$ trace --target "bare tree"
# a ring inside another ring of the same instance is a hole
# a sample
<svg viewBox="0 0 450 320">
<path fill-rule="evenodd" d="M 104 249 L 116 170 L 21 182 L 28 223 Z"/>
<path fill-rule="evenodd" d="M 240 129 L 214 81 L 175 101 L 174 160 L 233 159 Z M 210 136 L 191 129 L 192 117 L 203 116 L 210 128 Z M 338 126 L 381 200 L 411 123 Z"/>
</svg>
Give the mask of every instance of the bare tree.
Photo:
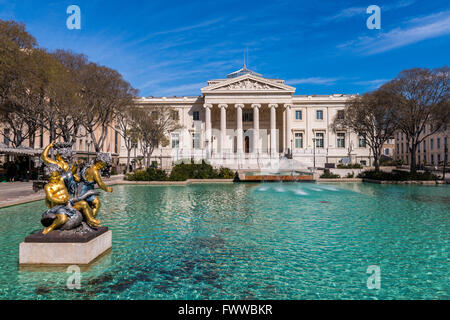
<svg viewBox="0 0 450 320">
<path fill-rule="evenodd" d="M 65 89 L 56 92 L 58 93 L 56 101 L 59 106 L 59 114 L 57 126 L 63 137 L 65 142 L 75 142 L 77 138 L 82 138 L 81 129 L 86 110 L 83 106 L 81 96 L 82 85 L 81 82 L 81 75 L 83 68 L 87 65 L 88 61 L 86 56 L 81 54 L 77 54 L 70 51 L 61 50 L 57 50 L 51 54 L 56 60 L 64 66 L 68 70 L 62 77 L 70 77 L 61 82 L 65 84 Z"/>
<path fill-rule="evenodd" d="M 349 129 L 353 131 L 363 138 L 371 149 L 374 157 L 374 162 L 375 170 L 379 172 L 379 163 L 384 143 L 393 136 L 397 128 L 396 121 L 394 117 L 395 99 L 386 91 L 380 89 L 376 91 L 352 98 L 347 102 L 342 116 L 336 117 L 332 125 L 333 131 Z"/>
<path fill-rule="evenodd" d="M 390 93 L 396 101 L 395 106 L 396 111 L 394 116 L 398 124 L 399 129 L 404 133 L 409 144 L 410 158 L 410 172 L 416 172 L 416 152 L 421 142 L 430 136 L 444 129 L 450 121 L 450 94 L 449 90 L 450 72 L 449 67 L 444 67 L 431 70 L 418 68 L 402 71 L 396 78 L 383 86 L 383 89 Z M 430 129 L 425 132 L 426 126 Z"/>
<path fill-rule="evenodd" d="M 127 151 L 127 155 L 126 172 L 129 172 L 130 160 L 131 156 L 131 152 L 135 145 L 137 145 L 139 133 L 135 126 L 137 118 L 140 114 L 134 106 L 123 106 L 116 111 L 115 121 L 115 125 L 113 128 L 123 139 L 125 147 Z"/>
<path fill-rule="evenodd" d="M 109 68 L 97 65 L 93 63 L 89 63 L 82 71 L 80 79 L 82 87 L 81 94 L 82 101 L 84 108 L 82 123 L 87 133 L 91 138 L 97 153 L 102 150 L 110 125 L 113 121 L 117 109 L 123 106 L 132 105 L 135 91 L 128 82 L 126 82 L 118 72 Z M 101 134 L 96 135 L 97 128 Z"/>
<path fill-rule="evenodd" d="M 150 167 L 150 159 L 154 149 L 160 145 L 164 147 L 168 145 L 170 141 L 168 135 L 172 132 L 181 128 L 177 117 L 174 116 L 174 108 L 160 107 L 154 106 L 156 107 L 144 108 L 135 108 L 136 129 L 138 130 L 139 139 L 141 146 L 141 150 L 143 155 L 146 160 L 146 166 Z"/>
<path fill-rule="evenodd" d="M 36 47 L 36 39 L 26 32 L 24 25 L 11 21 L 0 20 L 0 118 L 3 124 L 0 134 L 6 138 L 11 139 L 13 146 L 18 147 L 29 137 L 30 143 L 34 144 L 34 137 L 35 127 L 33 122 L 27 122 L 22 115 L 26 112 L 25 108 L 16 102 L 12 96 L 18 88 L 23 88 L 23 79 L 30 75 L 28 71 L 27 64 L 29 57 L 28 53 Z M 5 133 L 9 130 L 9 134 Z"/>
</svg>

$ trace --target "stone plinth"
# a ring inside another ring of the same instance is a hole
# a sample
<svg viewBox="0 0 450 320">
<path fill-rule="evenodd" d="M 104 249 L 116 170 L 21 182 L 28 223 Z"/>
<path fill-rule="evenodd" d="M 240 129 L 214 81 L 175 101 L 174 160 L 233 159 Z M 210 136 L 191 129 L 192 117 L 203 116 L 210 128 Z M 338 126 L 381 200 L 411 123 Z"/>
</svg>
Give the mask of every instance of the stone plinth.
<svg viewBox="0 0 450 320">
<path fill-rule="evenodd" d="M 46 235 L 39 233 L 33 234 L 26 238 L 24 242 L 20 244 L 19 257 L 19 265 L 87 265 L 93 261 L 112 247 L 112 232 L 106 227 L 101 227 L 91 232 L 79 234 L 70 233 L 66 231 L 53 231 Z"/>
</svg>

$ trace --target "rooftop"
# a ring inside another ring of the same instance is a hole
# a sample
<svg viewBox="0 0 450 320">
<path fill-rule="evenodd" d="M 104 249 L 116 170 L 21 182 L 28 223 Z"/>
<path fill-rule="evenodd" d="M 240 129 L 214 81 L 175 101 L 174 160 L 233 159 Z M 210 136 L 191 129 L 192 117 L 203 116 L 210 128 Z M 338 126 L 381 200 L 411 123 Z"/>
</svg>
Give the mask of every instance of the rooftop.
<svg viewBox="0 0 450 320">
<path fill-rule="evenodd" d="M 247 74 L 249 74 L 257 76 L 262 77 L 262 75 L 248 69 L 247 68 L 245 64 L 244 64 L 243 68 L 240 69 L 227 75 L 227 79 L 234 78 Z"/>
</svg>

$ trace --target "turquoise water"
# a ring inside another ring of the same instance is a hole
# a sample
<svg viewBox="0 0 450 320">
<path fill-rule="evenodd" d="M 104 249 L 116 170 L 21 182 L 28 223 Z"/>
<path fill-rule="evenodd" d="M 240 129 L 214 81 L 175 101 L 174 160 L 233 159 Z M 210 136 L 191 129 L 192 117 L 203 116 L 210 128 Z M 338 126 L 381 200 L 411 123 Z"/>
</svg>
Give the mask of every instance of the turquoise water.
<svg viewBox="0 0 450 320">
<path fill-rule="evenodd" d="M 175 186 L 116 186 L 113 194 L 102 194 L 103 205 L 99 218 L 113 230 L 113 250 L 89 269 L 83 270 L 80 290 L 67 290 L 66 282 L 69 275 L 63 270 L 18 269 L 18 246 L 27 234 L 39 229 L 40 214 L 46 208 L 42 201 L 0 210 L 0 298 L 5 299 L 450 299 L 449 268 L 450 186 L 391 186 L 356 183 L 352 184 L 322 184 L 268 183 L 263 184 L 231 184 Z M 381 271 L 381 289 L 368 290 L 366 269 L 371 265 L 378 265 Z"/>
</svg>

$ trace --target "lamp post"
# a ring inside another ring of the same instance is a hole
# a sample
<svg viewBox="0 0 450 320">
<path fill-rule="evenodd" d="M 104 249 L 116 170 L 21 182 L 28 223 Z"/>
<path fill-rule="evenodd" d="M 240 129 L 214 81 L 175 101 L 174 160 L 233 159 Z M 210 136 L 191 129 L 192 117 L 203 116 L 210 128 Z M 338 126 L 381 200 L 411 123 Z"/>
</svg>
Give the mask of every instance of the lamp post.
<svg viewBox="0 0 450 320">
<path fill-rule="evenodd" d="M 315 173 L 316 164 L 315 155 L 316 142 L 316 138 L 311 139 L 313 140 L 313 169 Z"/>
<path fill-rule="evenodd" d="M 444 148 L 444 156 L 443 173 L 443 181 L 445 181 L 446 166 L 447 160 L 448 148 L 447 143 L 445 143 Z"/>
<path fill-rule="evenodd" d="M 134 170 L 132 171 L 136 171 L 136 167 L 137 161 L 136 157 L 137 147 L 137 143 L 135 142 L 132 143 L 132 148 L 134 148 L 134 161 L 133 165 L 134 169 L 133 167 Z"/>
<path fill-rule="evenodd" d="M 91 142 L 89 141 L 87 142 L 88 150 L 88 165 L 90 161 L 90 148 Z"/>
<path fill-rule="evenodd" d="M 289 158 L 292 159 L 293 159 L 293 152 L 294 148 L 293 144 L 293 140 L 291 138 L 290 143 Z"/>
</svg>

